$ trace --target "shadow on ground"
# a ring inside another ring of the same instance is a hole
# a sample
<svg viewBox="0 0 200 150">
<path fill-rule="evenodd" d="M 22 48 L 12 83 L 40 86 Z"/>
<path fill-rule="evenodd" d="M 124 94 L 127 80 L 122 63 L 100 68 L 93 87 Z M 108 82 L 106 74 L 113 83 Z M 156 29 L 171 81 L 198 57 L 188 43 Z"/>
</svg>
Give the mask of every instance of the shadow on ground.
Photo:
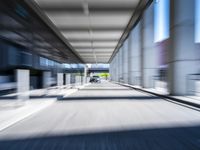
<svg viewBox="0 0 200 150">
<path fill-rule="evenodd" d="M 107 88 L 109 89 L 105 88 L 106 89 L 100 88 L 85 88 L 83 89 L 78 89 L 81 91 L 91 91 L 89 90 L 94 91 L 130 91 L 130 89 L 121 89 L 117 88 L 119 89 L 115 88 Z"/>
<path fill-rule="evenodd" d="M 54 95 L 46 96 L 48 95 L 43 95 L 41 96 L 29 96 L 30 99 L 36 99 L 49 98 L 55 98 L 63 96 L 64 95 Z M 0 96 L 0 100 L 17 100 L 17 96 L 2 96 L 1 98 Z"/>
<path fill-rule="evenodd" d="M 80 100 L 78 101 L 83 100 L 123 100 L 121 99 L 128 100 L 153 100 L 160 99 L 159 97 L 151 96 L 83 96 L 85 97 L 79 96 L 72 96 L 74 97 L 70 97 L 58 98 L 58 100 L 69 100 L 67 101 L 74 100 Z"/>
<path fill-rule="evenodd" d="M 0 150 L 200 150 L 200 126 L 195 127 L 185 127 L 169 128 L 151 129 L 137 130 L 119 131 L 96 133 L 91 133 L 71 135 L 62 135 L 39 137 L 34 137 L 25 139 L 11 140 L 0 140 Z"/>
</svg>

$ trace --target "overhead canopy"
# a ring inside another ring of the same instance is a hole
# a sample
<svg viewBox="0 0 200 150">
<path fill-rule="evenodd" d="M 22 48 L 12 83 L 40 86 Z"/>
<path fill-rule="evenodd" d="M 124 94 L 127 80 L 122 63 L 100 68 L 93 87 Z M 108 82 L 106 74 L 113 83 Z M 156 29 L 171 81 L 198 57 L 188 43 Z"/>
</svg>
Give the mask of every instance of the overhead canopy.
<svg viewBox="0 0 200 150">
<path fill-rule="evenodd" d="M 135 9 L 139 2 L 139 0 L 34 0 L 46 14 L 53 23 L 81 57 L 85 63 L 107 63 L 116 47 L 120 38 L 122 35 Z"/>
<path fill-rule="evenodd" d="M 24 51 L 30 53 L 35 54 L 38 56 L 42 57 L 61 63 L 85 63 L 77 53 L 73 51 L 73 49 L 66 39 L 62 39 L 62 37 L 51 27 L 52 23 L 46 22 L 44 18 L 48 18 L 40 12 L 40 8 L 36 9 L 35 5 L 31 3 L 27 3 L 23 0 L 7 0 L 3 1 L 0 1 L 0 39 L 2 43 L 10 43 L 6 45 L 13 47 L 13 51 Z M 28 1 L 31 2 L 33 1 Z"/>
</svg>

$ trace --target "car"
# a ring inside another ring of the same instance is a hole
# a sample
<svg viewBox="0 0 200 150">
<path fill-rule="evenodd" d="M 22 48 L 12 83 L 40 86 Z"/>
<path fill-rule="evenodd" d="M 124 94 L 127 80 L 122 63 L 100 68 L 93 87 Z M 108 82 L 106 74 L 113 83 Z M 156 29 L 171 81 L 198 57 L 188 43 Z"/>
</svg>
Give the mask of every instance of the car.
<svg viewBox="0 0 200 150">
<path fill-rule="evenodd" d="M 90 78 L 90 82 L 93 83 L 100 83 L 101 81 L 99 76 L 93 76 Z"/>
</svg>

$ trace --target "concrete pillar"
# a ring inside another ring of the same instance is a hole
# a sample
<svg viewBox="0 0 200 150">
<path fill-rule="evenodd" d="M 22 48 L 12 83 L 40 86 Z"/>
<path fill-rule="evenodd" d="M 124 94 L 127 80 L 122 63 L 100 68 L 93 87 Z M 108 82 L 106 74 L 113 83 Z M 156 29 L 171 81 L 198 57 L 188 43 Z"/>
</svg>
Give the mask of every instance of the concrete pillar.
<svg viewBox="0 0 200 150">
<path fill-rule="evenodd" d="M 113 69 L 113 59 L 110 63 L 109 74 L 110 74 L 110 78 L 112 81 Z"/>
<path fill-rule="evenodd" d="M 50 86 L 51 82 L 51 72 L 49 71 L 44 71 L 43 74 L 43 88 L 48 88 Z"/>
<path fill-rule="evenodd" d="M 90 77 L 87 77 L 87 83 L 89 83 L 90 79 Z"/>
<path fill-rule="evenodd" d="M 79 75 L 77 76 L 75 76 L 75 84 L 77 85 L 81 85 L 81 76 Z"/>
<path fill-rule="evenodd" d="M 141 50 L 141 22 L 139 22 L 131 32 L 129 38 L 130 42 L 129 47 L 130 45 L 129 52 L 129 58 L 130 62 L 129 67 L 130 68 L 129 71 L 130 76 L 129 80 L 129 84 L 140 86 L 141 84 L 141 63 L 142 59 Z"/>
<path fill-rule="evenodd" d="M 120 61 L 119 56 L 119 51 L 118 51 L 115 57 L 116 57 L 116 68 L 115 66 L 116 72 L 116 81 L 119 82 L 120 80 L 120 63 L 119 59 Z"/>
<path fill-rule="evenodd" d="M 153 36 L 154 34 L 154 6 L 152 3 L 152 5 L 148 7 L 148 9 L 144 12 L 143 19 L 141 23 L 142 28 L 141 29 L 141 43 L 142 41 L 141 48 L 141 58 L 143 59 L 141 62 L 142 69 L 141 73 L 142 77 L 141 78 L 142 82 L 142 86 L 145 88 L 153 88 L 154 86 L 154 78 L 157 74 L 158 70 L 157 62 L 158 60 L 157 56 L 158 54 L 156 50 Z"/>
<path fill-rule="evenodd" d="M 113 65 L 113 74 L 112 72 L 113 76 L 113 80 L 117 82 L 118 80 L 118 74 L 117 61 L 117 55 L 115 55 Z"/>
<path fill-rule="evenodd" d="M 122 65 L 121 70 L 121 82 L 124 83 L 124 44 L 123 44 L 120 50 L 121 56 L 121 67 Z"/>
<path fill-rule="evenodd" d="M 109 71 L 111 80 L 114 80 L 112 79 L 113 75 L 113 67 L 114 57 L 113 59 L 110 63 L 110 66 Z"/>
<path fill-rule="evenodd" d="M 124 78 L 123 80 L 123 48 L 121 47 L 118 52 L 120 54 L 118 55 L 119 61 L 119 82 L 123 82 Z"/>
<path fill-rule="evenodd" d="M 112 67 L 110 67 L 111 71 L 111 72 L 110 76 L 112 77 L 110 77 L 112 81 L 116 81 L 117 77 L 116 70 L 116 54 L 112 61 Z"/>
<path fill-rule="evenodd" d="M 57 73 L 57 86 L 63 86 L 63 73 Z"/>
<path fill-rule="evenodd" d="M 21 69 L 17 69 L 16 72 L 17 89 L 18 96 L 18 100 L 28 100 L 29 98 L 30 82 L 30 72 L 29 70 Z"/>
<path fill-rule="evenodd" d="M 109 70 L 110 71 L 111 79 L 112 81 L 115 81 L 115 76 L 117 75 L 115 74 L 115 59 L 116 57 L 113 58 L 112 62 L 111 62 L 110 70 Z M 114 75 L 115 75 L 115 76 Z"/>
<path fill-rule="evenodd" d="M 84 70 L 84 82 L 82 83 L 86 84 L 87 82 L 87 77 L 88 67 L 89 66 L 85 65 Z"/>
<path fill-rule="evenodd" d="M 116 81 L 117 83 L 118 79 L 118 60 L 117 53 L 114 60 L 114 72 L 113 73 L 114 77 L 114 81 Z"/>
<path fill-rule="evenodd" d="M 128 54 L 128 40 L 126 40 L 123 45 L 123 50 L 122 48 L 123 52 L 122 50 L 123 56 L 123 79 L 124 83 L 128 83 L 128 57 L 129 59 Z"/>
<path fill-rule="evenodd" d="M 66 85 L 70 85 L 71 83 L 71 74 L 67 73 L 65 74 L 66 76 L 65 77 L 65 81 Z"/>
<path fill-rule="evenodd" d="M 75 76 L 75 84 L 78 84 L 79 82 L 79 76 Z"/>
<path fill-rule="evenodd" d="M 81 75 L 77 77 L 80 77 L 78 79 L 80 84 L 82 84 L 82 76 Z"/>
<path fill-rule="evenodd" d="M 85 84 L 86 78 L 83 78 L 85 77 L 81 75 L 80 78 L 81 85 Z M 85 81 L 84 82 L 84 80 L 85 80 Z"/>
<path fill-rule="evenodd" d="M 170 20 L 170 44 L 168 62 L 169 67 L 168 74 L 168 84 L 169 91 L 171 95 L 186 95 L 187 93 L 187 78 L 191 74 L 193 74 L 198 73 L 199 65 L 199 56 L 200 58 L 199 49 L 199 45 L 195 43 L 194 21 L 195 15 L 194 17 L 195 11 L 195 0 L 171 0 L 170 9 L 171 13 Z"/>
<path fill-rule="evenodd" d="M 115 62 L 116 56 L 115 56 L 112 61 L 111 61 L 109 70 L 111 77 L 111 81 L 115 81 L 115 75 L 116 77 L 115 70 Z"/>
<path fill-rule="evenodd" d="M 69 82 L 73 85 L 76 84 L 76 80 L 75 77 L 76 77 L 74 73 L 71 73 L 70 76 L 70 81 L 72 82 Z"/>
<path fill-rule="evenodd" d="M 131 61 L 132 51 L 131 47 L 132 43 L 132 38 L 131 33 L 128 38 L 128 84 L 132 84 L 131 79 L 132 78 L 131 74 L 132 62 Z"/>
</svg>

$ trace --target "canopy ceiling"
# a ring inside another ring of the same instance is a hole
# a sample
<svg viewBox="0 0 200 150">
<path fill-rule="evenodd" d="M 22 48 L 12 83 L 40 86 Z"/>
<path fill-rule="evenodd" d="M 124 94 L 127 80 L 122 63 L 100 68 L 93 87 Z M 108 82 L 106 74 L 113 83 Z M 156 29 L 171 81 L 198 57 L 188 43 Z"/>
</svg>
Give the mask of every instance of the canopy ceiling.
<svg viewBox="0 0 200 150">
<path fill-rule="evenodd" d="M 81 57 L 85 63 L 107 63 L 116 47 L 135 9 L 139 2 L 139 0 L 35 0 L 35 1 L 45 13 L 53 23 Z"/>
</svg>

